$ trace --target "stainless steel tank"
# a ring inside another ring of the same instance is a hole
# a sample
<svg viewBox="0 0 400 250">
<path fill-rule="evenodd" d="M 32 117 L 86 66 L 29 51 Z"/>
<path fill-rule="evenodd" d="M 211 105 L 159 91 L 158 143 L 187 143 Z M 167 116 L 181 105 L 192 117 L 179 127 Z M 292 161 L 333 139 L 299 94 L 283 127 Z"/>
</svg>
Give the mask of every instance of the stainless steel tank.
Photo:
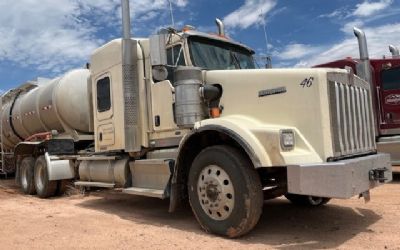
<svg viewBox="0 0 400 250">
<path fill-rule="evenodd" d="M 200 68 L 185 66 L 187 67 L 179 67 L 175 70 L 174 75 L 175 83 L 174 81 L 175 91 L 175 110 L 176 122 L 179 127 L 188 128 L 192 128 L 197 121 L 204 119 L 205 115 L 204 110 L 203 110 L 205 106 L 200 96 L 200 92 L 199 90 L 202 84 L 202 72 Z"/>
<path fill-rule="evenodd" d="M 67 132 L 89 133 L 93 131 L 92 124 L 92 109 L 90 84 L 90 72 L 86 69 L 78 69 L 70 72 L 61 77 L 39 85 L 29 91 L 22 93 L 3 105 L 0 114 L 0 120 L 3 127 L 3 131 L 1 139 L 5 149 L 11 149 L 19 142 L 37 133 L 48 132 L 56 130 L 60 133 Z"/>
</svg>

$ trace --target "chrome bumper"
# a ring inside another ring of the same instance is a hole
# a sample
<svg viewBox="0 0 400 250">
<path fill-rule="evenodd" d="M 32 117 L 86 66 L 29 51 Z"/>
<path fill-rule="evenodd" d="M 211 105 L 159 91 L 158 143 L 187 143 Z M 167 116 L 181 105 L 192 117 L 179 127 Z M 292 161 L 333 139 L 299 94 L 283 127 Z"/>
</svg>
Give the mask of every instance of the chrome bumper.
<svg viewBox="0 0 400 250">
<path fill-rule="evenodd" d="M 376 154 L 352 159 L 318 164 L 287 166 L 288 190 L 289 193 L 332 198 L 341 198 L 346 199 L 363 193 L 381 184 L 392 181 L 392 169 L 389 154 Z"/>
</svg>

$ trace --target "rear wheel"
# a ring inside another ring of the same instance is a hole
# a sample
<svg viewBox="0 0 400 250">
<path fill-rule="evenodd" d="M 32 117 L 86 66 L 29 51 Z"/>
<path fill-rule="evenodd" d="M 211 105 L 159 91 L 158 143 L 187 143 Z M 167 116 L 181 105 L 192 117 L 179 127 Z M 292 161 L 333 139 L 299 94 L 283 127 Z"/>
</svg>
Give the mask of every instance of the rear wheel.
<svg viewBox="0 0 400 250">
<path fill-rule="evenodd" d="M 232 238 L 242 236 L 254 228 L 258 221 L 262 212 L 263 200 L 263 196 L 261 184 L 259 177 L 252 165 L 243 155 L 239 150 L 229 146 L 214 146 L 205 149 L 197 156 L 193 163 L 189 173 L 188 188 L 190 204 L 195 215 L 200 224 L 206 231 Z"/>
<path fill-rule="evenodd" d="M 321 206 L 327 204 L 330 200 L 330 198 L 319 197 L 313 196 L 302 195 L 292 194 L 286 194 L 285 197 L 294 204 L 298 205 L 309 206 Z"/>
<path fill-rule="evenodd" d="M 35 192 L 34 177 L 34 171 L 35 159 L 32 157 L 25 157 L 21 162 L 19 169 L 19 175 L 17 181 L 18 182 L 20 183 L 22 191 L 26 194 L 33 195 L 37 192 Z"/>
<path fill-rule="evenodd" d="M 57 181 L 50 181 L 48 175 L 47 163 L 44 156 L 40 156 L 36 161 L 35 165 L 34 180 L 36 190 L 37 194 L 40 198 L 47 198 L 55 195 L 55 194 L 57 190 Z"/>
</svg>

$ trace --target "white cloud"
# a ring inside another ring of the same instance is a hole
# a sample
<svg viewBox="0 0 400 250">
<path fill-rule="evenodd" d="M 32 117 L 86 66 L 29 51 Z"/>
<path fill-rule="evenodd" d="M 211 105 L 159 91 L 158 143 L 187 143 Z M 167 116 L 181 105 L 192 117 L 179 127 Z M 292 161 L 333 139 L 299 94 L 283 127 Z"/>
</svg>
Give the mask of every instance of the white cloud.
<svg viewBox="0 0 400 250">
<path fill-rule="evenodd" d="M 338 9 L 334 10 L 330 13 L 320 15 L 319 18 L 328 18 L 336 20 L 345 20 L 350 18 L 354 18 L 359 19 L 355 21 L 363 20 L 364 21 L 370 21 L 375 19 L 379 19 L 384 17 L 397 14 L 400 10 L 393 8 L 388 8 L 393 2 L 393 0 L 382 0 L 376 1 L 364 0 L 362 3 L 356 4 L 354 8 L 348 6 L 344 6 Z M 383 10 L 387 10 L 384 13 Z"/>
<path fill-rule="evenodd" d="M 353 28 L 356 27 L 360 27 L 364 26 L 364 22 L 360 20 L 356 19 L 356 20 L 348 22 L 349 23 L 345 23 L 341 29 L 342 32 L 349 34 L 353 34 Z"/>
<path fill-rule="evenodd" d="M 343 12 L 342 11 L 338 9 L 339 10 L 335 10 L 332 12 L 327 14 L 323 14 L 318 17 L 324 18 L 324 17 L 328 18 L 332 18 L 339 17 L 343 15 Z"/>
<path fill-rule="evenodd" d="M 282 60 L 288 60 L 299 59 L 311 54 L 314 54 L 322 50 L 322 48 L 303 44 L 290 44 L 285 47 L 281 53 L 275 53 L 278 58 Z"/>
<path fill-rule="evenodd" d="M 232 28 L 236 28 L 245 29 L 255 24 L 259 24 L 263 22 L 265 18 L 265 15 L 269 12 L 276 6 L 277 2 L 276 0 L 245 0 L 245 3 L 238 9 L 229 14 L 224 18 L 224 22 L 227 27 Z"/>
<path fill-rule="evenodd" d="M 365 17 L 370 16 L 377 13 L 378 12 L 383 10 L 390 6 L 392 4 L 393 0 L 381 0 L 376 2 L 372 2 L 367 0 L 360 4 L 356 4 L 356 8 L 353 14 L 356 16 L 361 17 Z"/>
<path fill-rule="evenodd" d="M 0 0 L 0 61 L 7 61 L 23 67 L 35 68 L 44 71 L 54 73 L 61 73 L 70 68 L 83 65 L 88 60 L 91 53 L 98 47 L 107 41 L 98 38 L 98 33 L 105 27 L 112 27 L 118 37 L 120 30 L 120 0 L 56 0 L 43 0 L 39 1 L 25 0 Z M 133 14 L 133 28 L 138 29 L 139 23 L 157 18 L 157 13 L 168 11 L 168 0 L 136 0 L 131 2 L 131 10 Z M 187 0 L 173 0 L 174 7 L 183 8 L 188 4 Z"/>
<path fill-rule="evenodd" d="M 155 11 L 168 10 L 169 6 L 169 1 L 167 0 L 151 0 L 153 1 L 145 0 L 134 0 L 136 1 L 131 1 L 131 11 L 134 13 L 133 17 L 137 17 L 142 15 L 146 15 L 149 12 Z M 187 6 L 188 2 L 187 0 L 171 0 L 172 4 L 178 8 L 182 8 Z"/>
<path fill-rule="evenodd" d="M 304 55 L 295 66 L 298 67 L 308 67 L 319 64 L 348 57 L 359 58 L 359 51 L 356 36 L 348 34 L 342 41 L 325 47 L 326 49 L 321 50 L 322 46 L 314 46 L 308 45 L 307 47 L 314 53 L 304 54 Z M 364 30 L 366 34 L 369 51 L 371 58 L 380 58 L 384 55 L 390 56 L 388 45 L 392 43 L 400 40 L 400 23 L 395 23 L 393 24 L 389 24 L 376 27 L 365 27 Z"/>
<path fill-rule="evenodd" d="M 349 10 L 347 6 L 345 6 L 330 12 L 332 13 L 323 14 L 318 17 L 323 18 L 329 18 L 337 20 L 337 19 L 341 20 L 346 18 L 352 15 L 352 14 Z"/>
<path fill-rule="evenodd" d="M 358 27 L 363 29 L 366 34 L 371 58 L 380 58 L 384 55 L 389 55 L 388 45 L 400 40 L 400 23 L 395 23 L 378 26 L 370 26 L 373 20 L 385 17 L 394 13 L 398 13 L 399 9 L 390 9 L 384 12 L 393 2 L 393 0 L 387 0 L 371 1 L 365 0 L 361 3 L 356 5 L 355 8 L 347 7 L 343 7 L 330 13 L 318 16 L 322 18 L 331 18 L 337 20 L 346 20 L 341 29 L 345 38 L 335 43 L 321 45 L 293 44 L 285 47 L 279 55 L 276 51 L 275 56 L 281 59 L 283 63 L 292 62 L 297 59 L 297 63 L 295 63 L 295 67 L 309 67 L 315 65 L 348 57 L 359 58 L 359 53 L 357 40 L 353 33 L 353 27 Z"/>
</svg>

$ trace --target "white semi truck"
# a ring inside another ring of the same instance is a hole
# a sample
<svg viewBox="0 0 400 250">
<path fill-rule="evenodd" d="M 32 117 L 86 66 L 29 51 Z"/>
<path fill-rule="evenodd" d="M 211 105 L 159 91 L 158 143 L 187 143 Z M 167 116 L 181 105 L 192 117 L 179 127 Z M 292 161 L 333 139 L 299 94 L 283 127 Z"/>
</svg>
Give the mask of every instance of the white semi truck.
<svg viewBox="0 0 400 250">
<path fill-rule="evenodd" d="M 262 212 L 263 201 L 284 195 L 293 203 L 313 206 L 324 205 L 331 198 L 348 198 L 358 195 L 369 199 L 369 190 L 392 179 L 389 155 L 376 153 L 375 126 L 371 104 L 370 85 L 347 70 L 335 69 L 256 69 L 251 48 L 225 37 L 223 23 L 217 19 L 219 34 L 202 34 L 188 25 L 181 31 L 165 29 L 147 39 L 130 38 L 129 0 L 122 0 L 123 20 L 123 38 L 114 40 L 95 50 L 87 68 L 74 70 L 57 79 L 46 81 L 29 82 L 3 95 L 0 121 L 2 150 L 16 163 L 16 179 L 24 193 L 45 198 L 56 195 L 62 188 L 65 181 L 73 181 L 77 187 L 116 188 L 127 194 L 146 196 L 170 200 L 170 212 L 174 212 L 181 203 L 189 202 L 198 221 L 206 231 L 229 237 L 238 237 L 250 231 L 257 223 Z"/>
</svg>

